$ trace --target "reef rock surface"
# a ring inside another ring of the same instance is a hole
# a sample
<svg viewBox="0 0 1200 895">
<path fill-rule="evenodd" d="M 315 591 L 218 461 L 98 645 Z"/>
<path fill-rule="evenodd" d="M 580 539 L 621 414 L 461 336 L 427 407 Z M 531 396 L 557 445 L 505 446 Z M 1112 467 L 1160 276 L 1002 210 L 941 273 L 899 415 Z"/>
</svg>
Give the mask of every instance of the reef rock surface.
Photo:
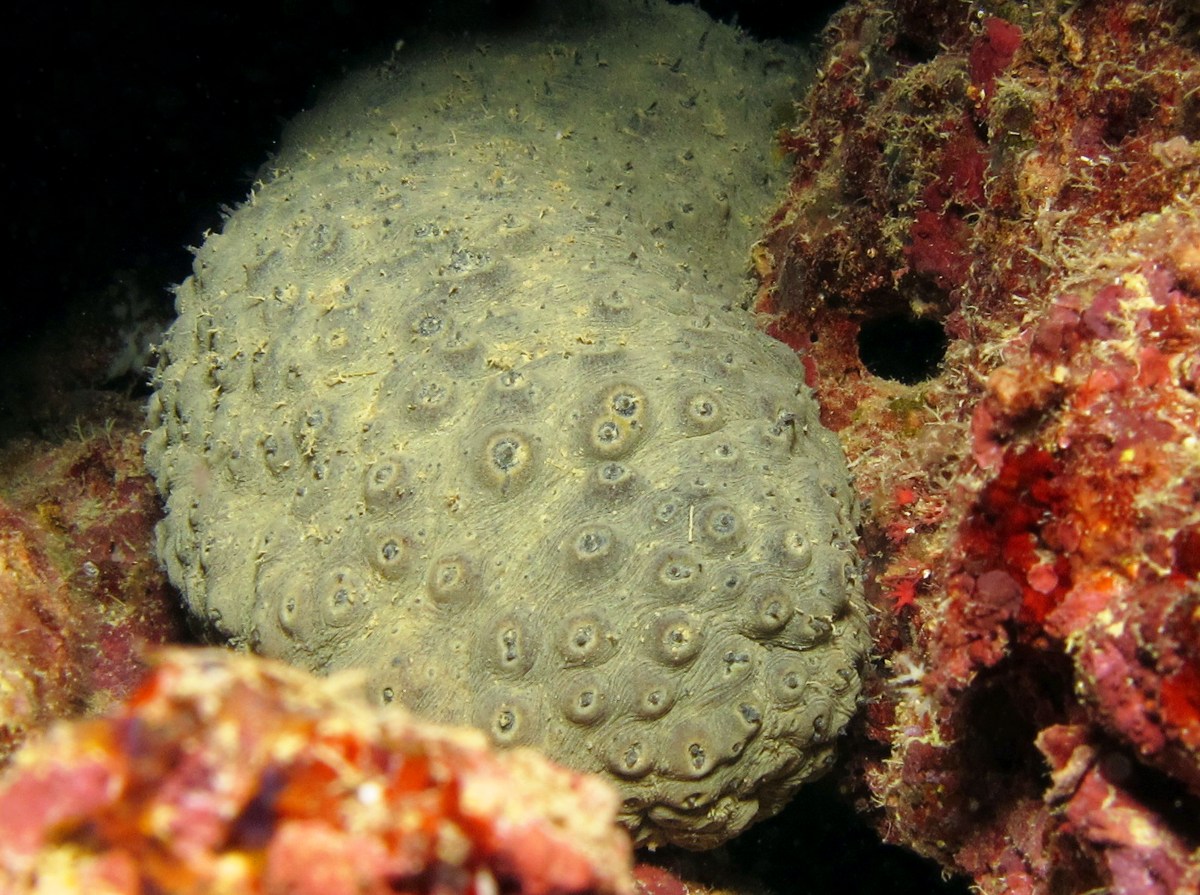
<svg viewBox="0 0 1200 895">
<path fill-rule="evenodd" d="M 622 816 L 640 843 L 711 847 L 781 807 L 800 783 L 830 766 L 835 740 L 856 706 L 868 637 L 855 544 L 857 508 L 838 441 L 823 427 L 793 352 L 757 331 L 746 310 L 748 245 L 782 175 L 771 155 L 773 116 L 797 90 L 793 56 L 755 43 L 691 9 L 617 2 L 598 21 L 529 39 L 496 39 L 420 54 L 401 47 L 386 65 L 360 74 L 294 124 L 248 200 L 197 253 L 193 275 L 177 289 L 179 316 L 163 345 L 146 456 L 168 503 L 158 551 L 195 615 L 232 643 L 312 669 L 364 668 L 372 700 L 406 705 L 426 718 L 474 723 L 500 745 L 528 744 L 571 766 L 607 774 L 623 794 Z"/>
<path fill-rule="evenodd" d="M 1200 10 L 1195 3 L 1135 0 L 1024 5 L 855 1 L 831 20 L 819 79 L 788 142 L 797 154 L 792 190 L 757 251 L 761 310 L 774 316 L 770 330 L 803 351 L 827 421 L 839 434 L 871 508 L 864 527 L 878 648 L 890 673 L 871 683 L 859 784 L 884 836 L 935 858 L 986 893 L 1160 893 L 1200 891 L 1200 460 Z M 881 335 L 926 363 L 890 369 L 871 348 Z"/>
</svg>

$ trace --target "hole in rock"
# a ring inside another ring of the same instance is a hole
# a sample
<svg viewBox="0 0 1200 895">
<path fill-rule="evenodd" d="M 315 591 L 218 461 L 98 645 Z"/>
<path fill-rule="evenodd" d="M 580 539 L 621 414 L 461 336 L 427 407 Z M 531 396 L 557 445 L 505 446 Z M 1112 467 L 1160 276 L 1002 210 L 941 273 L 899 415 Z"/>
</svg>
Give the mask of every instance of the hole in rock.
<svg viewBox="0 0 1200 895">
<path fill-rule="evenodd" d="M 878 377 L 911 385 L 930 378 L 937 374 L 948 347 L 948 339 L 942 327 L 937 321 L 897 314 L 864 321 L 858 333 L 859 359 L 870 373 Z"/>
<path fill-rule="evenodd" d="M 961 727 L 966 733 L 960 745 L 960 765 L 969 772 L 965 775 L 964 801 L 974 805 L 974 821 L 985 823 L 1022 799 L 1037 800 L 1050 784 L 1048 768 L 1035 743 L 1038 732 L 1054 724 L 1069 721 L 1073 677 L 1069 658 L 1018 645 L 1008 657 L 978 675 L 960 710 L 962 718 Z"/>
</svg>

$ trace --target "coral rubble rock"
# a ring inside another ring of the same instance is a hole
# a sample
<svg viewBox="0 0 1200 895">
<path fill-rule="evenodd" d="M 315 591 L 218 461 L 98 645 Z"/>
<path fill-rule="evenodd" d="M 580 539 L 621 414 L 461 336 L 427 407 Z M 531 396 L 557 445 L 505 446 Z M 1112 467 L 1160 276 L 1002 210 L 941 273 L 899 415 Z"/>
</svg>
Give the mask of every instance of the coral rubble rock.
<svg viewBox="0 0 1200 895">
<path fill-rule="evenodd" d="M 52 442 L 26 437 L 11 439 L 0 451 L 0 763 L 29 732 L 57 718 L 97 711 L 124 697 L 142 672 L 141 650 L 180 637 L 183 622 L 162 573 L 152 556 L 155 524 L 162 515 L 153 483 L 144 469 L 139 428 L 128 421 L 112 420 L 108 427 L 82 423 L 77 436 Z"/>
<path fill-rule="evenodd" d="M 162 653 L 149 676 L 126 704 L 105 718 L 61 723 L 20 752 L 0 782 L 0 891 L 7 893 L 210 893 L 322 895 L 398 892 L 463 895 L 509 892 L 525 895 L 630 895 L 634 890 L 629 839 L 616 822 L 617 795 L 599 780 L 556 767 L 527 749 L 494 754 L 478 731 L 422 724 L 401 711 L 382 712 L 365 704 L 343 679 L 316 679 L 298 669 L 229 651 L 176 649 Z"/>
<path fill-rule="evenodd" d="M 867 634 L 855 543 L 857 507 L 838 442 L 822 425 L 793 353 L 757 331 L 743 307 L 753 220 L 772 200 L 772 108 L 796 89 L 791 58 L 683 7 L 615 2 L 606 24 L 417 53 L 405 47 L 384 67 L 360 74 L 294 125 L 248 201 L 198 251 L 192 276 L 178 288 L 179 319 L 166 337 L 152 405 L 148 460 L 168 501 L 159 552 L 196 616 L 233 643 L 319 671 L 363 667 L 372 700 L 407 705 L 426 718 L 475 723 L 499 745 L 528 744 L 573 767 L 605 773 L 622 791 L 622 815 L 640 843 L 710 847 L 779 809 L 800 783 L 830 766 L 835 740 L 855 708 Z"/>
<path fill-rule="evenodd" d="M 0 670 L 0 759 L 6 759 L 16 745 L 24 739 L 29 730 L 70 711 L 71 706 L 79 697 L 79 683 L 72 671 L 78 666 L 74 647 L 79 634 L 71 616 L 69 603 L 64 597 L 66 588 L 24 519 L 7 506 L 0 503 L 0 642 L 4 660 Z"/>
<path fill-rule="evenodd" d="M 1196 5 L 1130 0 L 1096 4 L 984 4 L 977 12 L 954 2 L 852 3 L 832 20 L 820 82 L 806 102 L 806 119 L 787 142 L 798 155 L 793 189 L 758 250 L 761 310 L 772 315 L 771 332 L 807 352 L 808 374 L 872 504 L 867 530 L 880 649 L 887 654 L 888 679 L 874 683 L 866 734 L 888 747 L 885 759 L 861 754 L 866 790 L 887 835 L 968 874 L 986 892 L 1195 892 L 1200 871 L 1196 819 L 1200 814 L 1200 467 L 1197 359 L 1200 355 L 1200 54 Z M 944 332 L 945 357 L 916 379 L 875 376 L 862 335 L 881 320 L 902 328 L 932 322 Z"/>
</svg>

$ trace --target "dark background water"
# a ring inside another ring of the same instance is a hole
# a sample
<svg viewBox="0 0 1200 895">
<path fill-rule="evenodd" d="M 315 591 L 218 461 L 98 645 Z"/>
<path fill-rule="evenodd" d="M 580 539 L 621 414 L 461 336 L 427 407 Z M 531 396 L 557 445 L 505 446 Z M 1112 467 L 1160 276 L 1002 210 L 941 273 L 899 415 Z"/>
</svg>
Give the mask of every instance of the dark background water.
<svg viewBox="0 0 1200 895">
<path fill-rule="evenodd" d="M 553 0 L 445 0 L 438 3 L 367 0 L 284 0 L 198 3 L 128 0 L 109 2 L 15 2 L 0 21 L 0 56 L 6 116 L 0 156 L 4 246 L 0 256 L 0 366 L 14 364 L 25 346 L 72 315 L 102 319 L 114 297 L 135 288 L 167 312 L 170 286 L 187 275 L 192 259 L 185 246 L 200 244 L 205 229 L 220 227 L 220 206 L 242 202 L 258 167 L 275 146 L 282 124 L 348 69 L 385 56 L 398 38 L 412 39 L 429 30 L 482 31 L 518 28 Z M 827 782 L 806 789 L 784 815 L 754 830 L 731 847 L 734 862 L 753 870 L 778 894 L 965 892 L 965 885 L 941 883 L 935 866 L 899 849 L 883 847 Z M 809 4 L 779 0 L 706 0 L 699 4 L 716 17 L 735 22 L 758 37 L 810 42 L 839 4 L 828 0 Z"/>
<path fill-rule="evenodd" d="M 4 192 L 3 256 L 9 259 L 0 282 L 0 349 L 27 338 L 87 297 L 131 280 L 158 296 L 155 285 L 179 282 L 191 268 L 186 246 L 200 243 L 205 228 L 219 226 L 219 205 L 236 205 L 246 196 L 255 170 L 275 145 L 282 123 L 313 101 L 321 87 L 354 66 L 386 55 L 398 38 L 412 38 L 427 30 L 482 31 L 517 28 L 546 9 L 562 10 L 567 0 L 391 0 L 296 0 L 188 2 L 133 0 L 59 3 L 22 1 L 11 4 L 0 21 L 0 59 L 6 116 L 0 156 L 0 187 Z M 709 0 L 701 5 L 717 17 L 737 22 L 758 36 L 806 40 L 821 28 L 836 5 L 830 0 L 809 4 L 764 0 Z"/>
</svg>

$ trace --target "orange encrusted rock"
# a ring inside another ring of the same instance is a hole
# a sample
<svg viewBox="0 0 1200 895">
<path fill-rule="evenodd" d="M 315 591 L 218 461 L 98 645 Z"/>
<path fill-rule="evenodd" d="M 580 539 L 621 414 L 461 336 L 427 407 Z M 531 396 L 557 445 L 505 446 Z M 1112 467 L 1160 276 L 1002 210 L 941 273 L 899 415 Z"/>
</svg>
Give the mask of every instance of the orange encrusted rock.
<svg viewBox="0 0 1200 895">
<path fill-rule="evenodd" d="M 634 892 L 629 839 L 616 822 L 617 797 L 603 781 L 559 768 L 527 749 L 493 753 L 480 732 L 421 723 L 398 709 L 374 710 L 359 699 L 345 676 L 325 680 L 277 663 L 226 651 L 173 649 L 159 655 L 148 678 L 126 703 L 108 717 L 60 724 L 19 753 L 0 782 L 0 890 L 9 893 L 292 893 L 433 893 L 554 895 Z"/>
</svg>

